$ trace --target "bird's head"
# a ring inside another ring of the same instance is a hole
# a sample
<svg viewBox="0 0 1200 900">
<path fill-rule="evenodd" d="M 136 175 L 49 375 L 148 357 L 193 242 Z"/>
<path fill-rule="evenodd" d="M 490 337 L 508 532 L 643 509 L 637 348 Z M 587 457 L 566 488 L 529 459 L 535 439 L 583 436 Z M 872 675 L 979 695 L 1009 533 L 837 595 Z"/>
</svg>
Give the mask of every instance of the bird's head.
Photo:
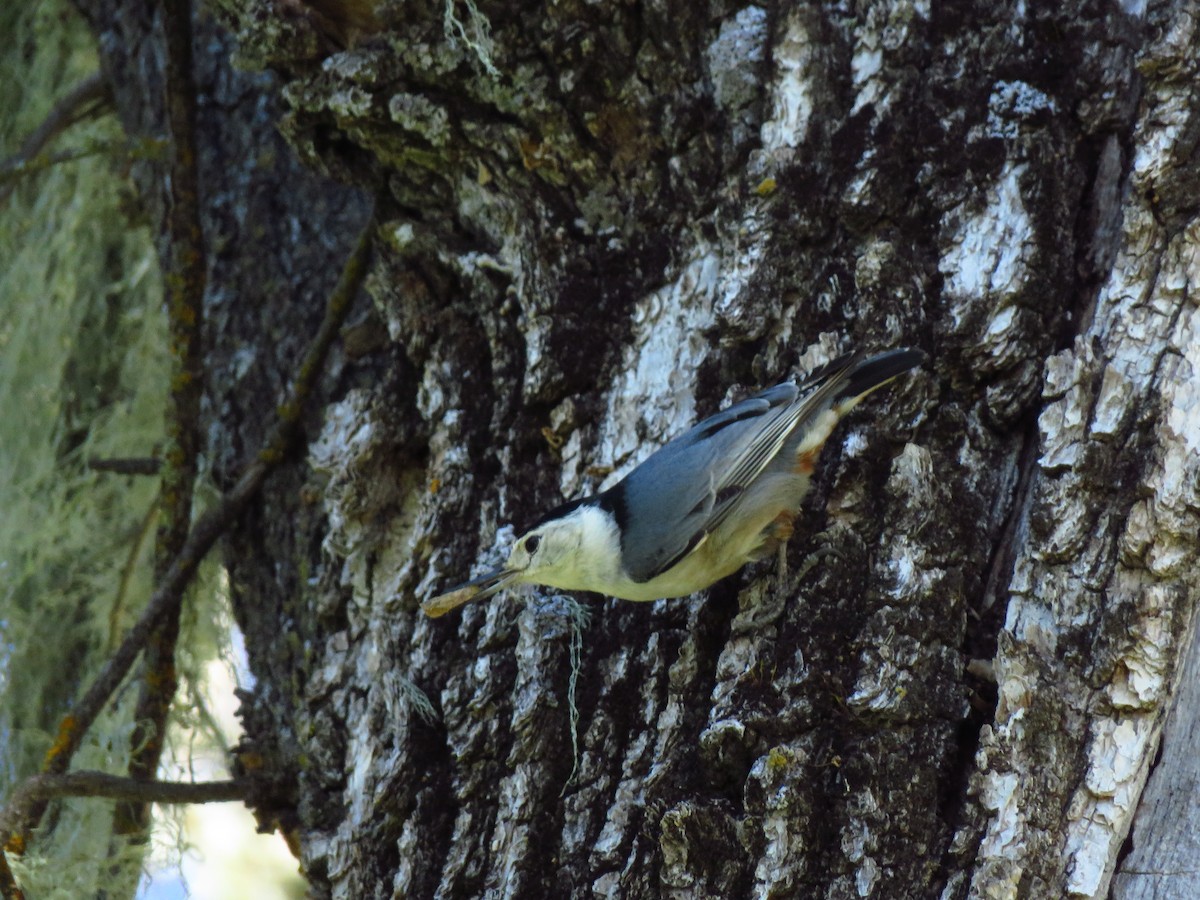
<svg viewBox="0 0 1200 900">
<path fill-rule="evenodd" d="M 578 507 L 559 515 L 548 517 L 530 529 L 517 540 L 504 567 L 496 575 L 501 581 L 494 591 L 508 584 L 525 583 L 569 587 L 574 584 L 563 584 L 564 579 L 572 582 L 572 575 L 581 567 L 580 552 L 583 546 L 588 519 Z"/>
<path fill-rule="evenodd" d="M 594 548 L 600 535 L 593 533 L 605 529 L 600 512 L 591 507 L 573 503 L 559 511 L 552 513 L 522 535 L 515 543 L 504 566 L 473 579 L 425 603 L 423 607 L 430 616 L 440 615 L 468 600 L 485 598 L 507 587 L 522 584 L 539 584 L 568 589 L 590 589 L 586 574 L 593 566 L 587 548 Z"/>
</svg>

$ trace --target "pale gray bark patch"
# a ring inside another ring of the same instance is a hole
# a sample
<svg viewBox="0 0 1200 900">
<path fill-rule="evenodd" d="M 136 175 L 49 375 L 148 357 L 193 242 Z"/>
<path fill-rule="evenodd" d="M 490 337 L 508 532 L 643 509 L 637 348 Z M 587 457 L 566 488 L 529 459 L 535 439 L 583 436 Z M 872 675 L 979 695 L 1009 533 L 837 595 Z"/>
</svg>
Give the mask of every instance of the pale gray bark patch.
<svg viewBox="0 0 1200 900">
<path fill-rule="evenodd" d="M 1194 624 L 1186 650 L 1186 662 L 1179 672 L 1177 692 L 1161 736 L 1161 747 L 1140 802 L 1123 858 L 1112 881 L 1112 897 L 1116 900 L 1182 900 L 1200 895 L 1200 829 L 1197 822 L 1200 810 L 1196 800 L 1200 795 L 1200 754 L 1196 754 L 1196 737 L 1200 730 L 1200 640 Z"/>
</svg>

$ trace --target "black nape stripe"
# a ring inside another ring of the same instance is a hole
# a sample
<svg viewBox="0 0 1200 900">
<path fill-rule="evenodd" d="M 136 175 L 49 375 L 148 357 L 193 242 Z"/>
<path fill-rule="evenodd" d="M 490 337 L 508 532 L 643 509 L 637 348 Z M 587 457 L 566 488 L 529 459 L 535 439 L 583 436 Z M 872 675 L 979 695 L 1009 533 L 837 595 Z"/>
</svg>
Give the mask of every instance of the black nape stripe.
<svg viewBox="0 0 1200 900">
<path fill-rule="evenodd" d="M 599 494 L 582 497 L 562 504 L 550 510 L 536 520 L 520 533 L 525 534 L 538 528 L 554 520 L 565 517 L 578 508 L 585 506 L 593 506 L 611 513 L 620 531 L 624 534 L 628 518 L 628 513 L 622 484 L 619 484 Z"/>
<path fill-rule="evenodd" d="M 564 517 L 574 510 L 584 505 L 590 504 L 594 505 L 598 504 L 600 498 L 596 496 L 587 496 L 564 503 L 552 509 L 541 516 L 520 533 L 524 534 L 536 529 L 553 520 Z"/>
<path fill-rule="evenodd" d="M 600 509 L 609 512 L 612 516 L 622 537 L 629 532 L 627 528 L 629 515 L 627 500 L 625 496 L 625 482 L 623 480 L 616 485 L 593 498 Z"/>
</svg>

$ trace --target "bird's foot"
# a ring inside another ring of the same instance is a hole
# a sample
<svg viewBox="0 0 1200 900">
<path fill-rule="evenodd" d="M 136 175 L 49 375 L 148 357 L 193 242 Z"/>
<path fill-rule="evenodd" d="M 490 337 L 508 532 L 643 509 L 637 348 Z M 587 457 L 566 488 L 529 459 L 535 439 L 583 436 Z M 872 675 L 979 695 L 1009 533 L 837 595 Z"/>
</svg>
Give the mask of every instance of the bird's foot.
<svg viewBox="0 0 1200 900">
<path fill-rule="evenodd" d="M 817 564 L 830 557 L 841 558 L 841 554 L 831 541 L 832 535 L 829 531 L 820 532 L 813 536 L 813 542 L 818 545 L 808 553 L 793 576 L 789 580 L 786 554 L 787 548 L 786 544 L 781 544 L 778 551 L 778 582 L 781 587 L 785 587 L 789 592 L 797 587 Z"/>
</svg>

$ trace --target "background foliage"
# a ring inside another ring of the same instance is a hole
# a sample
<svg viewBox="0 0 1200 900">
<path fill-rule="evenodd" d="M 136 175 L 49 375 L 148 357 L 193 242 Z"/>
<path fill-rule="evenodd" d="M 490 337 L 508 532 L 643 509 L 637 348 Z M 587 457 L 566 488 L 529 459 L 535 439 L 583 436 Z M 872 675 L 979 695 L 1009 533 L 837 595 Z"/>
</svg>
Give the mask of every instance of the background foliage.
<svg viewBox="0 0 1200 900">
<path fill-rule="evenodd" d="M 150 455 L 162 437 L 167 375 L 162 289 L 152 239 L 127 176 L 128 146 L 115 116 L 107 111 L 72 126 L 27 172 L 12 179 L 14 189 L 0 215 L 0 518 L 0 797 L 21 777 L 37 770 L 62 713 L 115 645 L 147 599 L 151 585 L 157 479 L 91 471 L 88 459 Z M 98 68 L 93 39 L 67 2 L 50 0 L 33 4 L 5 4 L 0 10 L 0 78 L 22 89 L 0 91 L 0 159 L 9 159 L 65 92 Z M 128 895 L 139 876 L 141 854 L 110 845 L 111 804 L 86 800 L 61 804 L 45 822 L 49 839 L 37 841 L 28 855 L 13 860 L 30 897 L 79 897 L 121 880 Z M 195 593 L 204 598 L 202 610 L 191 604 L 179 661 L 186 704 L 175 720 L 189 729 L 181 759 L 214 735 L 198 687 L 202 664 L 214 657 L 226 633 L 215 616 L 212 573 Z M 129 754 L 135 691 L 126 688 L 86 738 L 74 767 L 124 773 Z M 79 150 L 81 158 L 45 166 L 48 155 Z M 129 864 L 113 869 L 114 856 L 123 856 Z"/>
</svg>

